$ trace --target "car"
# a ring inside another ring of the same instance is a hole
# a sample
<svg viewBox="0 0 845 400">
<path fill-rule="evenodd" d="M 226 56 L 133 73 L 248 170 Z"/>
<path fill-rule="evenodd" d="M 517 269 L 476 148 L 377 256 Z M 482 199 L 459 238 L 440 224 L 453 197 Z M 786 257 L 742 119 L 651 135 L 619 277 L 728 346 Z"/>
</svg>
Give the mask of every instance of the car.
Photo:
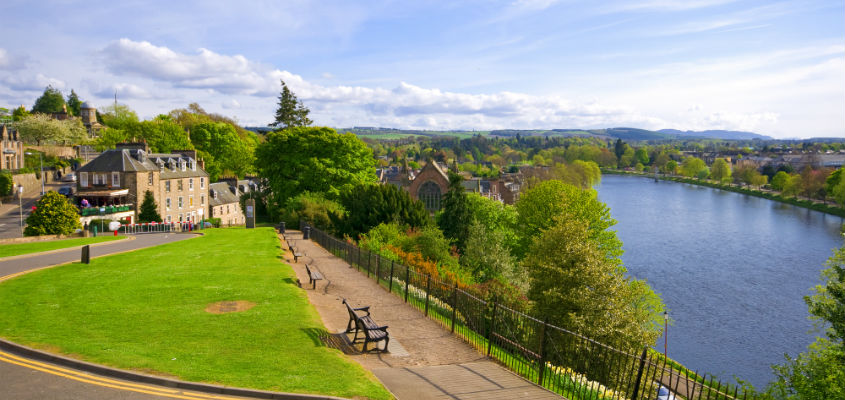
<svg viewBox="0 0 845 400">
<path fill-rule="evenodd" d="M 59 187 L 58 193 L 65 196 L 70 197 L 73 193 L 73 188 L 70 186 L 64 186 L 60 188 Z"/>
<path fill-rule="evenodd" d="M 76 182 L 77 179 L 75 173 L 73 172 L 71 172 L 64 175 L 61 180 L 65 182 Z"/>
</svg>

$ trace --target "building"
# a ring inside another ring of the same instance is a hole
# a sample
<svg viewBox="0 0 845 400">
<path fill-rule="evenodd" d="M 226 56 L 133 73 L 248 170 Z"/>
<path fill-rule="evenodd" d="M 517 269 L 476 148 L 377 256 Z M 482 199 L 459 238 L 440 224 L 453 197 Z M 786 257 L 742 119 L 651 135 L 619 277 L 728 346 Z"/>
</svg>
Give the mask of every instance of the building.
<svg viewBox="0 0 845 400">
<path fill-rule="evenodd" d="M 241 192 L 237 186 L 232 186 L 227 182 L 219 182 L 210 184 L 209 191 L 209 209 L 211 218 L 219 218 L 221 226 L 245 225 L 245 218 L 239 202 Z"/>
<path fill-rule="evenodd" d="M 24 167 L 24 153 L 23 144 L 19 136 L 19 133 L 11 126 L 4 124 L 0 126 L 0 149 L 2 149 L 2 156 L 0 159 L 0 169 L 12 170 L 16 170 Z"/>
<path fill-rule="evenodd" d="M 97 121 L 96 109 L 87 102 L 83 102 L 80 107 L 80 118 L 88 133 L 89 137 L 94 137 L 98 136 L 98 132 L 105 127 Z"/>
<path fill-rule="evenodd" d="M 107 150 L 77 170 L 77 197 L 83 207 L 83 224 L 88 219 L 101 218 L 102 213 L 96 211 L 105 208 L 105 218 L 116 220 L 123 219 L 131 223 L 135 223 L 146 191 L 151 191 L 158 207 L 159 212 L 164 222 L 198 222 L 207 216 L 209 185 L 208 175 L 198 163 L 195 150 L 175 151 L 171 153 L 150 153 L 146 143 L 120 143 L 115 150 Z M 95 208 L 95 212 L 86 211 L 86 205 Z"/>
<path fill-rule="evenodd" d="M 439 166 L 436 162 L 430 161 L 418 173 L 408 187 L 408 191 L 411 197 L 422 201 L 428 211 L 432 212 L 440 210 L 442 197 L 448 190 L 449 186 L 449 179 L 443 168 Z"/>
</svg>

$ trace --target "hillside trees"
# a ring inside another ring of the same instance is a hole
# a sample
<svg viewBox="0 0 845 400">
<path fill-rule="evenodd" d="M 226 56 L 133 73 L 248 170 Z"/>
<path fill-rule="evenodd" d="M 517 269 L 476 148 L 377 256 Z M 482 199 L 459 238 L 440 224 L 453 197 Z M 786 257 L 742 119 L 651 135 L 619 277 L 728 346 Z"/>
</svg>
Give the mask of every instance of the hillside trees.
<svg viewBox="0 0 845 400">
<path fill-rule="evenodd" d="M 407 192 L 393 185 L 361 184 L 341 193 L 338 203 L 343 207 L 345 215 L 333 213 L 330 217 L 335 229 L 342 234 L 357 238 L 360 234 L 369 232 L 373 228 L 384 223 L 395 223 L 408 228 L 418 228 L 427 225 L 430 219 L 423 203 L 417 200 L 412 199 Z"/>
<path fill-rule="evenodd" d="M 709 171 L 705 163 L 702 159 L 695 157 L 688 157 L 683 159 L 680 167 L 680 171 L 683 176 L 694 178 L 704 179 L 709 175 Z"/>
<path fill-rule="evenodd" d="M 256 167 L 259 174 L 266 179 L 272 192 L 271 207 L 276 211 L 286 203 L 288 199 L 306 191 L 325 194 L 326 198 L 337 199 L 341 193 L 358 185 L 376 182 L 374 165 L 375 161 L 369 148 L 351 133 L 341 135 L 331 128 L 297 127 L 269 133 L 265 141 L 256 148 Z"/>
<path fill-rule="evenodd" d="M 720 158 L 715 160 L 711 166 L 710 171 L 710 178 L 717 181 L 722 182 L 729 182 L 732 173 L 730 164 L 724 159 Z"/>
<path fill-rule="evenodd" d="M 24 142 L 37 145 L 50 144 L 57 144 L 68 145 L 82 143 L 87 139 L 87 133 L 81 122 L 77 119 L 60 120 L 54 119 L 46 114 L 33 114 L 17 122 L 16 126 Z"/>
<path fill-rule="evenodd" d="M 210 175 L 212 171 L 216 173 L 209 178 L 215 182 L 220 173 L 234 175 L 242 177 L 253 169 L 254 157 L 252 150 L 238 135 L 235 129 L 231 124 L 221 123 L 203 123 L 194 125 L 190 132 L 190 140 L 197 150 L 205 152 L 206 165 Z"/>
</svg>

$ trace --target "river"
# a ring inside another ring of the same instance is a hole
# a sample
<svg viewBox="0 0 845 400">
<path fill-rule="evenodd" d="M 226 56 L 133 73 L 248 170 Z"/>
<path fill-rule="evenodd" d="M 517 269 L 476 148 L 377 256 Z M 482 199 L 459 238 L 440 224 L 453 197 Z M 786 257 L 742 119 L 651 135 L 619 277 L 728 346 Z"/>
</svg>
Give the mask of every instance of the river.
<svg viewBox="0 0 845 400">
<path fill-rule="evenodd" d="M 668 355 L 693 369 L 731 380 L 735 376 L 751 382 L 758 390 L 774 378 L 769 365 L 783 362 L 785 352 L 793 356 L 805 350 L 816 335 L 803 299 L 818 282 L 824 263 L 843 242 L 840 232 L 841 218 L 760 198 L 699 186 L 664 181 L 656 182 L 651 178 L 605 175 L 597 188 L 599 199 L 610 207 L 625 252 L 622 258 L 630 275 L 646 280 L 664 299 L 672 321 L 668 330 Z M 663 351 L 664 342 L 662 336 L 655 348 Z"/>
</svg>

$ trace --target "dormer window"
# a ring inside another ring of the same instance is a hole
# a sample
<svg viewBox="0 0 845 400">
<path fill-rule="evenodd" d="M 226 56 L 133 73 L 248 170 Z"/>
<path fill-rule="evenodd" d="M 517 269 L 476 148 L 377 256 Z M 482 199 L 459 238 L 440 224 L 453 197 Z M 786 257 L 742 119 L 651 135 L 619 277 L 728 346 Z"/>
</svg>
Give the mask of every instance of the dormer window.
<svg viewBox="0 0 845 400">
<path fill-rule="evenodd" d="M 218 197 L 217 192 L 216 190 L 212 190 L 212 195 L 214 199 L 217 199 Z"/>
<path fill-rule="evenodd" d="M 180 158 L 179 161 L 180 166 L 181 170 L 182 171 L 186 171 L 186 165 L 185 160 L 184 160 Z"/>
<path fill-rule="evenodd" d="M 190 159 L 191 167 L 192 171 L 196 171 L 196 161 L 192 159 Z"/>
</svg>

